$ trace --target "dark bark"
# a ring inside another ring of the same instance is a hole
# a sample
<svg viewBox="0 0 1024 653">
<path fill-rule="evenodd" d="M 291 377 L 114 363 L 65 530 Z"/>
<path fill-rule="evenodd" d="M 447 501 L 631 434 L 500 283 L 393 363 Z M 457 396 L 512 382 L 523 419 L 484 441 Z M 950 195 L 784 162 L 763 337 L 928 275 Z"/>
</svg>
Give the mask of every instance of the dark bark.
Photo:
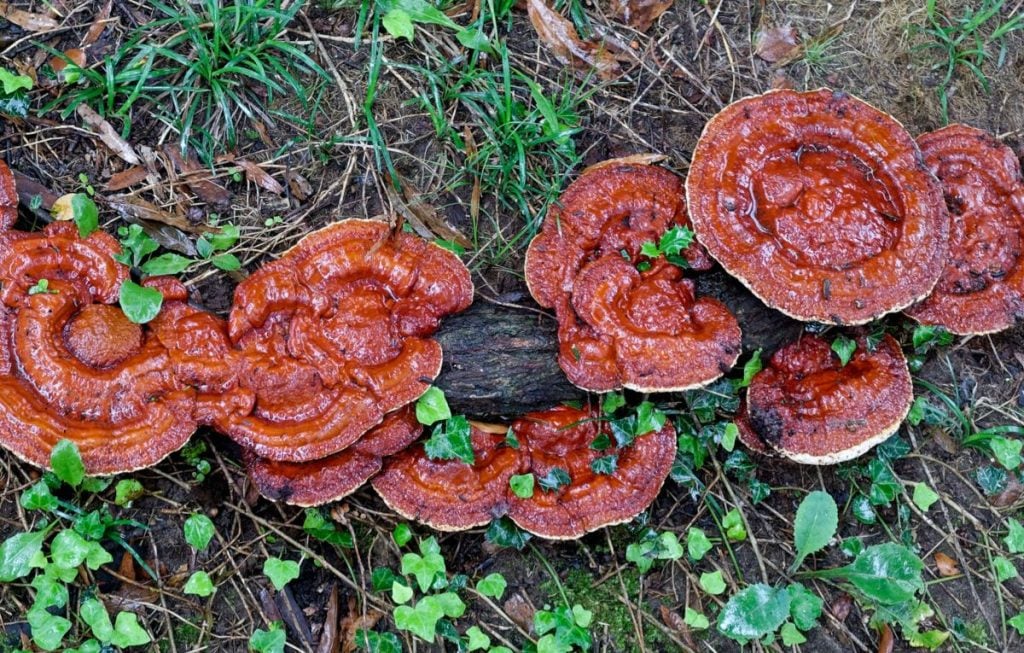
<svg viewBox="0 0 1024 653">
<path fill-rule="evenodd" d="M 552 317 L 546 317 L 531 310 L 518 310 L 495 305 L 479 299 L 468 310 L 445 321 L 437 337 L 444 349 L 445 363 L 437 384 L 445 391 L 453 411 L 481 418 L 509 418 L 550 407 L 564 401 L 582 398 L 585 393 L 569 383 L 557 363 L 557 325 Z M 801 324 L 767 308 L 739 283 L 720 270 L 700 275 L 698 282 L 699 292 L 720 298 L 736 315 L 743 331 L 743 344 L 747 353 L 762 347 L 767 353 L 800 334 Z"/>
</svg>

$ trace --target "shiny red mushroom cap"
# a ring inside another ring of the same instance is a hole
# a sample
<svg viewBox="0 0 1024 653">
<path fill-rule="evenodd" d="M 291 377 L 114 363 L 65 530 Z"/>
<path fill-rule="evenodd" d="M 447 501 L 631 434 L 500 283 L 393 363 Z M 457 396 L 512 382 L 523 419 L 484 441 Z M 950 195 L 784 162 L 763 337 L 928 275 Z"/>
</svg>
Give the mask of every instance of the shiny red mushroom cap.
<svg viewBox="0 0 1024 653">
<path fill-rule="evenodd" d="M 808 464 L 834 464 L 858 457 L 896 432 L 908 413 L 913 401 L 912 383 L 906 360 L 896 340 L 887 335 L 871 349 L 865 336 L 856 338 L 856 350 L 845 366 L 822 337 L 805 335 L 795 342 L 781 348 L 772 356 L 767 366 L 753 378 L 746 395 L 746 412 L 737 419 L 744 442 L 755 438 L 768 448 L 796 462 Z"/>
<path fill-rule="evenodd" d="M 355 491 L 381 470 L 383 457 L 397 453 L 413 443 L 422 434 L 422 428 L 411 405 L 386 416 L 382 423 L 372 429 L 348 449 L 318 460 L 300 463 L 272 461 L 259 457 L 246 449 L 245 458 L 247 471 L 262 496 L 272 500 L 300 506 L 316 506 L 341 499 Z"/>
<path fill-rule="evenodd" d="M 600 412 L 563 406 L 523 417 L 513 423 L 513 429 L 522 446 L 529 451 L 529 471 L 537 479 L 546 478 L 557 469 L 567 474 L 568 483 L 549 491 L 538 487 L 530 498 L 521 498 L 510 492 L 508 513 L 510 518 L 525 530 L 548 539 L 574 539 L 599 528 L 628 521 L 648 508 L 657 496 L 672 467 L 676 452 L 676 433 L 668 420 L 660 430 L 639 436 L 628 446 L 619 447 L 606 422 L 599 421 Z M 609 445 L 600 451 L 594 445 L 600 435 Z"/>
<path fill-rule="evenodd" d="M 256 397 L 252 413 L 225 415 L 215 426 L 262 458 L 299 463 L 319 459 L 347 448 L 389 413 L 417 399 L 441 369 L 442 348 L 431 337 L 443 316 L 463 310 L 472 302 L 473 288 L 468 271 L 455 254 L 410 234 L 395 233 L 382 221 L 344 220 L 308 235 L 279 259 L 262 267 L 237 287 L 229 324 L 229 336 L 240 357 L 238 383 Z"/>
<path fill-rule="evenodd" d="M 909 316 L 926 324 L 939 325 L 954 333 L 964 335 L 994 333 L 1011 327 L 1024 318 L 1024 184 L 1019 161 L 1012 150 L 984 131 L 963 125 L 952 125 L 918 137 L 918 142 L 927 166 L 940 181 L 951 218 L 950 253 L 940 280 L 931 296 L 906 311 Z"/>
<path fill-rule="evenodd" d="M 17 210 L 19 201 L 17 193 L 15 180 L 12 172 L 3 160 L 0 160 L 0 231 L 11 229 L 14 225 L 17 219 Z"/>
<path fill-rule="evenodd" d="M 689 208 L 696 234 L 709 253 L 765 303 L 797 319 L 834 324 L 861 324 L 908 306 L 928 295 L 938 279 L 948 250 L 949 219 L 938 183 L 925 167 L 913 138 L 890 116 L 847 94 L 823 89 L 807 92 L 780 90 L 734 102 L 709 121 L 695 149 L 686 183 Z"/>
<path fill-rule="evenodd" d="M 565 192 L 546 218 L 540 233 L 529 245 L 524 269 L 530 292 L 540 305 L 554 309 L 559 323 L 560 365 L 572 383 L 587 390 L 604 391 L 625 387 L 647 392 L 675 391 L 701 386 L 719 377 L 733 365 L 740 352 L 740 329 L 734 317 L 717 300 L 696 297 L 692 281 L 684 278 L 682 270 L 644 247 L 659 244 L 667 231 L 689 227 L 681 179 L 659 166 L 614 161 L 586 170 Z M 681 265 L 698 270 L 707 269 L 712 263 L 700 245 L 691 240 L 675 257 Z"/>
</svg>

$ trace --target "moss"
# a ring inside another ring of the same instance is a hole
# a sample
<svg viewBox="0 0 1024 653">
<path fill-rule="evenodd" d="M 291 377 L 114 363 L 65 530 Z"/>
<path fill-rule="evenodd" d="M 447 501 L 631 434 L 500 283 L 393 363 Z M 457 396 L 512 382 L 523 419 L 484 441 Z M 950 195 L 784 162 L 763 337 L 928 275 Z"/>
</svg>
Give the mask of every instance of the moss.
<svg viewBox="0 0 1024 653">
<path fill-rule="evenodd" d="M 623 603 L 618 578 L 614 576 L 599 585 L 595 584 L 597 579 L 586 570 L 574 569 L 568 571 L 562 583 L 570 604 L 578 604 L 593 612 L 594 617 L 591 632 L 594 636 L 606 630 L 614 650 L 631 651 L 639 649 L 635 637 L 635 627 L 628 608 Z M 655 650 L 671 650 L 672 644 L 660 630 L 644 622 L 644 637 L 646 645 Z M 641 574 L 634 567 L 625 567 L 621 573 L 622 583 L 627 594 L 627 599 L 632 602 L 639 592 Z M 550 579 L 540 585 L 552 605 L 561 604 L 561 597 L 557 586 Z"/>
</svg>

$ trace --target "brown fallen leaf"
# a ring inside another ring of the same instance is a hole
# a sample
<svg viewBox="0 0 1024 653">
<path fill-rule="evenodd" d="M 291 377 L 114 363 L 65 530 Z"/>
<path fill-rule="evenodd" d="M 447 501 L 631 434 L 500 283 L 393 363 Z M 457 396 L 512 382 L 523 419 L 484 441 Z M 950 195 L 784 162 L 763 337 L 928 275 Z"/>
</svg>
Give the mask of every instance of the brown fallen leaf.
<svg viewBox="0 0 1024 653">
<path fill-rule="evenodd" d="M 284 190 L 283 186 L 259 165 L 253 162 L 242 159 L 237 159 L 232 162 L 242 168 L 245 172 L 247 179 L 267 191 L 277 194 L 283 194 Z"/>
<path fill-rule="evenodd" d="M 617 158 L 604 160 L 589 166 L 581 172 L 581 176 L 593 171 L 610 166 L 619 165 L 649 165 L 661 162 L 667 159 L 666 155 L 651 153 L 641 153 Z"/>
<path fill-rule="evenodd" d="M 891 653 L 894 649 L 894 635 L 891 627 L 887 624 L 883 624 L 880 630 L 877 652 L 880 653 Z"/>
<path fill-rule="evenodd" d="M 612 6 L 613 14 L 620 20 L 641 32 L 646 32 L 660 16 L 672 6 L 675 0 L 612 0 Z"/>
<path fill-rule="evenodd" d="M 367 610 L 366 614 L 362 614 L 354 598 L 350 598 L 348 602 L 348 613 L 342 620 L 340 625 L 341 635 L 341 653 L 353 653 L 358 650 L 357 633 L 361 630 L 370 630 L 383 618 L 383 613 L 371 609 Z"/>
<path fill-rule="evenodd" d="M 1008 475 L 1008 480 L 1006 488 L 1001 492 L 988 498 L 992 506 L 1000 508 L 1004 508 L 1012 505 L 1018 502 L 1024 492 L 1024 485 L 1017 480 L 1014 475 Z"/>
<path fill-rule="evenodd" d="M 532 629 L 534 620 L 535 608 L 521 594 L 517 593 L 512 596 L 504 603 L 503 608 L 509 617 L 520 627 L 528 631 Z"/>
<path fill-rule="evenodd" d="M 74 65 L 80 68 L 84 68 L 87 62 L 85 51 L 83 49 L 76 48 L 65 51 L 63 57 L 55 56 L 48 61 L 55 72 L 63 78 L 61 74 L 69 64 L 68 60 Z"/>
<path fill-rule="evenodd" d="M 110 123 L 87 105 L 83 103 L 78 105 L 76 111 L 85 124 L 91 128 L 104 144 L 129 165 L 140 165 L 142 161 L 131 145 L 120 136 Z"/>
<path fill-rule="evenodd" d="M 473 174 L 473 185 L 470 200 L 470 217 L 475 224 L 479 216 L 481 198 L 482 194 L 482 187 L 479 175 Z M 468 161 L 477 156 L 478 150 L 472 130 L 467 124 L 463 130 L 463 135 L 465 146 L 465 151 Z"/>
<path fill-rule="evenodd" d="M 26 30 L 36 32 L 57 29 L 61 25 L 58 21 L 46 15 L 29 12 L 13 7 L 7 2 L 0 2 L 0 16 Z"/>
<path fill-rule="evenodd" d="M 93 21 L 82 42 L 82 46 L 86 47 L 96 42 L 102 34 L 110 20 L 111 9 L 113 0 L 107 0 L 94 17 Z"/>
<path fill-rule="evenodd" d="M 186 232 L 195 233 L 202 233 L 212 230 L 208 227 L 194 225 L 186 218 L 170 212 L 148 201 L 132 195 L 119 195 L 106 199 L 109 206 L 119 212 L 123 218 L 126 214 L 138 219 L 167 225 Z"/>
<path fill-rule="evenodd" d="M 430 240 L 437 238 L 456 243 L 464 247 L 469 247 L 472 243 L 467 237 L 448 223 L 433 206 L 421 199 L 422 193 L 406 179 L 398 175 L 398 181 L 401 186 L 401 196 L 394 190 L 391 184 L 387 184 L 385 188 L 392 205 L 409 223 L 419 235 Z"/>
<path fill-rule="evenodd" d="M 607 80 L 613 79 L 621 75 L 621 68 L 616 58 L 608 49 L 605 42 L 582 41 L 572 23 L 547 5 L 544 0 L 527 0 L 527 9 L 531 22 L 539 37 L 550 49 L 556 58 L 564 64 L 569 66 L 578 73 L 587 73 L 593 68 L 600 78 Z"/>
<path fill-rule="evenodd" d="M 338 591 L 337 584 L 333 583 L 327 605 L 326 613 L 319 641 L 317 646 L 316 653 L 339 653 L 340 650 L 338 606 Z M 350 599 L 349 609 L 351 610 L 354 604 L 354 599 Z"/>
<path fill-rule="evenodd" d="M 112 192 L 123 190 L 146 180 L 149 173 L 143 166 L 134 166 L 112 174 L 105 186 L 106 190 Z"/>
<path fill-rule="evenodd" d="M 311 184 L 305 177 L 300 174 L 286 169 L 285 176 L 291 195 L 301 203 L 313 195 L 313 189 Z"/>
<path fill-rule="evenodd" d="M 179 148 L 175 145 L 165 145 L 163 149 L 170 160 L 174 168 L 180 175 L 182 180 L 202 201 L 219 209 L 225 209 L 230 205 L 231 193 L 226 189 L 211 180 L 211 171 L 200 165 L 191 155 L 186 159 Z"/>
<path fill-rule="evenodd" d="M 679 636 L 683 638 L 692 648 L 697 649 L 693 637 L 692 629 L 686 625 L 684 618 L 679 612 L 670 609 L 662 603 L 659 607 L 659 611 L 662 621 Z"/>
<path fill-rule="evenodd" d="M 15 180 L 20 203 L 27 206 L 31 205 L 33 198 L 38 197 L 41 201 L 40 208 L 49 211 L 59 198 L 56 194 L 51 191 L 41 183 L 15 169 L 12 169 Z"/>
<path fill-rule="evenodd" d="M 954 559 L 942 552 L 937 552 L 934 556 L 936 567 L 940 576 L 945 577 L 955 576 L 960 574 L 959 567 Z"/>
<path fill-rule="evenodd" d="M 853 600 L 851 595 L 843 593 L 829 604 L 829 610 L 834 617 L 841 623 L 845 621 L 851 612 L 853 604 Z"/>
<path fill-rule="evenodd" d="M 755 54 L 760 58 L 770 63 L 783 63 L 791 61 L 800 55 L 801 48 L 796 30 L 791 24 L 779 26 L 763 27 L 758 30 L 755 37 Z"/>
</svg>

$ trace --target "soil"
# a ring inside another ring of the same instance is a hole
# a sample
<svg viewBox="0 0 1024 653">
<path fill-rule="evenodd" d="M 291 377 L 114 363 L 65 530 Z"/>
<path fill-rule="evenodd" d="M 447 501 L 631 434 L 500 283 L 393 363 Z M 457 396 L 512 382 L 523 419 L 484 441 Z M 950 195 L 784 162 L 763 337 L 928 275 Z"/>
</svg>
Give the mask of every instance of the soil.
<svg viewBox="0 0 1024 653">
<path fill-rule="evenodd" d="M 459 624 L 476 624 L 519 649 L 533 610 L 568 599 L 594 611 L 594 651 L 694 651 L 783 650 L 782 644 L 741 646 L 714 633 L 690 631 L 678 619 L 687 605 L 709 614 L 721 600 L 697 589 L 700 572 L 721 569 L 732 592 L 743 582 L 784 583 L 792 557 L 792 524 L 797 505 L 808 490 L 827 489 L 842 507 L 840 537 L 911 542 L 926 562 L 929 600 L 936 612 L 929 625 L 956 633 L 940 650 L 1024 651 L 1024 641 L 1005 622 L 1024 606 L 1024 581 L 994 582 L 990 557 L 1004 554 L 1005 519 L 1024 507 L 1019 483 L 994 498 L 981 492 L 974 473 L 991 462 L 940 426 L 902 429 L 913 450 L 893 464 L 905 491 L 924 481 L 944 498 L 927 513 L 884 508 L 873 526 L 859 523 L 848 512 L 857 478 L 850 465 L 833 468 L 804 467 L 757 459 L 756 477 L 773 488 L 770 497 L 755 505 L 746 486 L 722 470 L 722 455 L 699 474 L 708 492 L 695 501 L 686 489 L 670 480 L 645 518 L 647 527 L 684 534 L 691 525 L 716 534 L 707 499 L 744 511 L 749 539 L 728 549 L 719 545 L 701 565 L 668 562 L 641 576 L 623 555 L 642 525 L 619 525 L 564 544 L 532 540 L 524 551 L 496 548 L 485 541 L 482 530 L 445 535 L 414 525 L 417 536 L 437 535 L 451 574 L 503 573 L 509 584 L 504 600 L 494 607 L 476 599 Z M 667 155 L 666 165 L 683 174 L 705 121 L 732 100 L 779 86 L 840 88 L 886 110 L 915 135 L 941 126 L 940 72 L 918 29 L 925 21 L 924 1 L 677 1 L 646 34 L 639 34 L 614 21 L 606 5 L 585 5 L 594 29 L 608 30 L 638 55 L 621 80 L 576 80 L 538 40 L 524 12 L 514 11 L 506 33 L 512 60 L 552 94 L 570 83 L 596 88 L 580 111 L 582 123 L 575 137 L 582 167 L 612 157 L 648 152 Z M 387 593 L 371 591 L 371 571 L 380 566 L 398 569 L 400 554 L 389 535 L 400 520 L 367 487 L 326 510 L 339 530 L 352 534 L 356 549 L 338 549 L 303 533 L 303 510 L 259 499 L 239 466 L 237 446 L 213 433 L 201 432 L 192 440 L 202 453 L 174 455 L 155 468 L 135 473 L 147 494 L 116 514 L 148 526 L 127 532 L 127 540 L 162 579 L 157 586 L 136 563 L 95 579 L 109 607 L 137 610 L 162 651 L 244 651 L 252 631 L 280 618 L 295 650 L 317 650 L 334 592 L 341 624 L 371 626 L 393 606 Z M 370 47 L 351 42 L 358 9 L 312 7 L 291 37 L 310 45 L 309 27 L 318 32 L 322 49 L 309 45 L 332 79 L 318 89 L 322 109 L 308 139 L 282 119 L 266 126 L 266 142 L 253 129 L 235 153 L 265 164 L 281 180 L 286 170 L 301 174 L 314 189 L 306 199 L 276 197 L 245 180 L 218 179 L 233 195 L 228 211 L 213 211 L 180 182 L 167 182 L 147 196 L 162 206 L 195 208 L 207 220 L 212 212 L 242 227 L 241 260 L 248 270 L 285 249 L 301 235 L 340 217 L 374 217 L 395 208 L 361 127 Z M 486 243 L 524 228 L 524 217 L 483 198 L 483 213 L 496 216 L 473 225 L 468 188 L 445 188 L 444 166 L 462 161 L 462 153 L 436 138 L 430 117 L 410 99 L 423 82 L 406 68 L 445 58 L 456 42 L 443 30 L 419 26 L 414 43 L 388 41 L 374 112 L 401 175 L 454 226 Z M 965 339 L 931 352 L 917 376 L 940 387 L 978 427 L 1024 424 L 1024 325 L 998 335 Z M 121 164 L 76 125 L 53 115 L 0 124 L 0 153 L 10 165 L 59 194 L 78 191 L 82 172 L 99 188 Z M 952 78 L 948 118 L 989 130 L 1024 156 L 1024 33 L 1015 32 L 983 66 L 989 90 L 963 70 Z M 879 634 L 841 588 L 821 581 L 807 581 L 825 601 L 826 615 L 798 651 L 878 651 Z M 537 314 L 521 279 L 522 242 L 501 259 L 469 254 L 480 296 L 495 321 Z M 7 24 L 0 29 L 0 63 L 44 61 L 31 43 L 38 37 L 57 50 L 74 47 L 103 2 L 80 3 L 70 31 L 33 36 Z M 0 452 L 0 539 L 22 530 L 36 518 L 19 508 L 18 497 L 39 472 Z M 756 56 L 751 46 L 760 27 L 790 26 L 805 45 L 832 33 L 821 53 L 776 66 Z M 229 310 L 234 279 L 206 268 L 188 278 L 194 301 L 222 314 Z M 17 583 L 0 587 L 0 629 L 15 637 L 24 631 L 30 590 Z M 111 15 L 120 21 L 94 47 L 107 54 L 146 13 L 145 4 L 114 2 Z M 792 327 L 790 320 L 757 304 L 748 306 L 764 329 L 745 346 L 773 348 Z M 213 546 L 198 555 L 185 542 L 181 524 L 195 511 L 210 515 L 218 530 Z M 267 555 L 303 560 L 301 577 L 278 593 L 261 572 Z M 157 149 L 172 139 L 157 121 L 140 114 L 132 130 L 132 144 Z M 208 570 L 219 588 L 210 601 L 182 594 L 184 581 L 194 569 Z M 807 561 L 810 569 L 846 564 L 837 546 Z M 940 578 L 933 560 L 939 551 L 955 559 L 962 574 Z M 703 282 L 712 294 L 740 293 L 721 274 Z M 953 16 L 978 2 L 939 3 Z M 435 650 L 405 633 L 405 650 Z M 456 111 L 449 119 L 459 131 L 470 117 Z M 111 498 L 110 491 L 87 499 L 90 509 Z M 902 319 L 893 316 L 885 322 L 907 337 Z M 1010 1 L 1000 14 L 1005 20 L 1022 7 Z M 21 8 L 44 12 L 44 3 L 24 3 Z M 284 218 L 275 229 L 264 226 L 275 214 Z M 395 631 L 386 615 L 376 629 Z M 72 589 L 72 602 L 91 588 Z M 679 397 L 668 397 L 665 406 L 679 407 Z M 912 650 L 898 638 L 894 651 Z M 24 209 L 25 229 L 35 216 Z M 449 335 L 448 350 L 460 347 Z"/>
</svg>

